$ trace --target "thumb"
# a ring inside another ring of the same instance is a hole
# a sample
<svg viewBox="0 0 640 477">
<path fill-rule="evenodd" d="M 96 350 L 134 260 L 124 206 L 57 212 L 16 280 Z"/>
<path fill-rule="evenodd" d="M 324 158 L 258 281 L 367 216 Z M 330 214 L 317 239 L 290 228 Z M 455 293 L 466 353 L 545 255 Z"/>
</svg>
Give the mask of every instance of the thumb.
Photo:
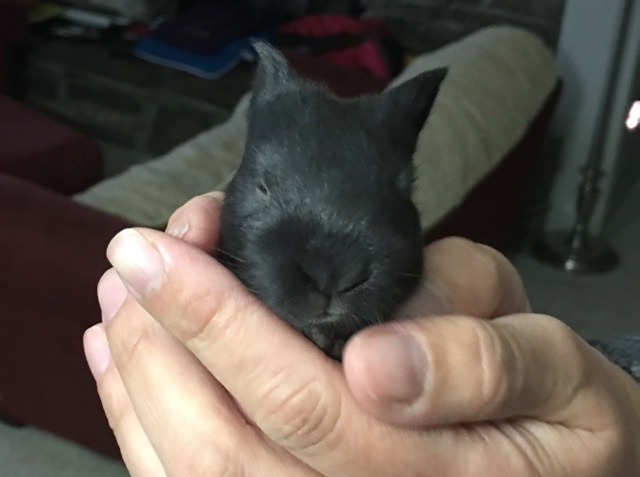
<svg viewBox="0 0 640 477">
<path fill-rule="evenodd" d="M 462 316 L 451 316 L 392 322 L 364 330 L 353 338 L 346 347 L 343 360 L 346 378 L 353 394 L 363 408 L 384 421 L 405 426 L 419 427 L 523 417 L 529 417 L 566 423 L 575 417 L 584 424 L 583 409 L 576 409 L 574 397 L 591 385 L 587 370 L 594 365 L 588 345 L 557 319 L 541 315 L 510 315 L 490 321 Z"/>
</svg>

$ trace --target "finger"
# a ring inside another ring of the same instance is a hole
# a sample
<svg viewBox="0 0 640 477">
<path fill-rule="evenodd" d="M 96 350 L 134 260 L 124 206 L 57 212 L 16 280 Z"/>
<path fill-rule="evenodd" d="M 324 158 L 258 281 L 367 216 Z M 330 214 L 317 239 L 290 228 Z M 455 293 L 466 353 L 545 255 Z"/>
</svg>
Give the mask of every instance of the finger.
<svg viewBox="0 0 640 477">
<path fill-rule="evenodd" d="M 388 324 L 366 330 L 354 338 L 345 348 L 344 363 L 346 378 L 354 395 L 364 408 L 387 422 L 408 426 L 429 426 L 465 422 L 474 422 L 523 417 L 529 417 L 569 424 L 579 420 L 584 427 L 589 425 L 584 415 L 587 401 L 580 405 L 575 402 L 576 396 L 594 396 L 584 391 L 591 385 L 588 370 L 595 366 L 587 345 L 565 325 L 553 318 L 540 315 L 513 315 L 489 321 L 466 317 L 440 317 Z"/>
<path fill-rule="evenodd" d="M 251 475 L 252 465 L 273 475 L 290 476 L 317 475 L 282 450 L 266 444 L 263 436 L 257 429 L 247 422 L 225 390 L 191 354 L 156 322 L 133 299 L 127 299 L 107 328 L 107 333 L 117 367 L 139 421 L 168 475 Z"/>
<path fill-rule="evenodd" d="M 205 372 L 200 372 L 200 386 L 194 386 L 194 375 L 187 372 L 195 366 L 197 371 L 203 371 L 201 366 L 163 330 L 131 299 L 127 300 L 128 292 L 115 270 L 111 269 L 104 274 L 98 285 L 98 297 L 103 313 L 103 319 L 107 324 L 116 362 L 121 370 L 121 375 L 132 397 L 133 406 L 151 437 L 153 445 L 170 474 L 175 471 L 185 472 L 190 468 L 205 469 L 213 475 L 226 472 L 235 475 L 239 470 L 230 468 L 231 465 L 240 465 L 241 459 L 231 460 L 223 457 L 231 451 L 220 452 L 221 456 L 217 460 L 209 449 L 216 449 L 207 440 L 201 427 L 216 423 L 215 419 L 198 416 L 193 420 L 195 412 L 188 412 L 186 417 L 174 409 L 193 411 L 203 409 L 212 411 L 219 420 L 232 413 L 237 418 L 224 424 L 229 435 L 235 429 L 245 427 L 246 423 L 236 410 L 226 392 Z M 185 393 L 191 401 L 200 396 L 214 397 L 213 402 L 219 406 L 216 410 L 210 402 L 184 402 L 177 394 Z M 171 424 L 171 418 L 177 419 L 181 433 L 166 433 L 166 426 Z M 178 446 L 188 444 L 189 452 L 176 452 Z M 199 444 L 194 446 L 189 443 L 194 435 L 199 436 Z M 155 370 L 161 373 L 160 378 L 148 370 Z M 227 439 L 228 444 L 233 446 L 233 439 Z M 121 318 L 111 321 L 117 313 Z M 133 357 L 141 353 L 142 360 Z M 167 390 L 174 390 L 178 392 L 167 394 Z M 150 339 L 152 346 L 145 345 Z"/>
<path fill-rule="evenodd" d="M 198 196 L 190 200 L 184 205 L 175 211 L 169 219 L 167 227 L 167 233 L 183 240 L 211 254 L 217 248 L 219 237 L 219 223 L 224 194 L 218 191 L 208 193 Z"/>
<path fill-rule="evenodd" d="M 112 268 L 105 272 L 100 279 L 97 287 L 98 293 L 98 299 L 101 310 L 102 319 L 105 324 L 111 320 L 116 313 L 121 307 L 128 295 L 128 291 L 115 270 Z"/>
<path fill-rule="evenodd" d="M 83 341 L 86 356 L 97 383 L 98 393 L 110 426 L 114 433 L 124 461 L 132 477 L 161 477 L 166 475 L 162 466 L 139 421 L 116 368 L 111 364 L 110 353 L 104 330 L 102 325 L 96 325 L 85 332 Z"/>
<path fill-rule="evenodd" d="M 432 453 L 424 449 L 421 441 L 407 433 L 394 431 L 372 420 L 351 398 L 340 367 L 301 335 L 271 313 L 238 282 L 233 275 L 213 259 L 202 252 L 164 234 L 149 230 L 126 230 L 115 237 L 108 249 L 108 257 L 137 300 L 174 336 L 188 347 L 233 397 L 245 412 L 270 440 L 324 475 L 394 475 L 400 462 L 419 452 L 429 457 Z M 382 451 L 388 441 L 382 438 L 388 431 L 395 434 L 393 445 L 404 449 L 384 462 L 354 461 L 353 456 Z"/>
<path fill-rule="evenodd" d="M 501 254 L 490 247 L 456 237 L 439 240 L 431 244 L 425 249 L 424 266 L 424 279 L 421 286 L 399 313 L 400 317 L 417 317 L 430 315 L 457 314 L 466 315 L 489 319 L 508 314 L 528 312 L 530 308 L 523 284 L 513 265 Z"/>
</svg>

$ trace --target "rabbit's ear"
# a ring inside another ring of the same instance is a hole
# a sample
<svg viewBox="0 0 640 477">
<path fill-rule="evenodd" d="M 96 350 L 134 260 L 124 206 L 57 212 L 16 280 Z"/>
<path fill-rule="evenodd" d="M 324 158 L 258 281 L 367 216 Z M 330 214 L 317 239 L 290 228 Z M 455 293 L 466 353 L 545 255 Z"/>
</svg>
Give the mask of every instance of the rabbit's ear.
<svg viewBox="0 0 640 477">
<path fill-rule="evenodd" d="M 411 136 L 416 136 L 424 126 L 440 89 L 441 84 L 447 74 L 447 68 L 438 68 L 421 74 L 404 82 L 385 92 L 382 97 L 382 107 L 380 111 L 383 116 L 382 123 L 398 131 Z"/>
<path fill-rule="evenodd" d="M 303 82 L 280 51 L 264 41 L 255 41 L 251 43 L 258 55 L 259 61 L 257 69 L 253 93 L 256 100 L 263 103 L 272 99 L 284 92 L 298 88 Z"/>
<path fill-rule="evenodd" d="M 401 193 L 410 198 L 412 193 L 415 174 L 412 160 L 419 135 L 430 113 L 443 81 L 447 73 L 445 67 L 423 73 L 398 85 L 382 94 L 377 112 L 378 124 L 383 127 L 385 136 L 399 154 L 396 156 L 400 159 L 397 163 L 398 169 L 396 179 L 396 184 Z"/>
</svg>

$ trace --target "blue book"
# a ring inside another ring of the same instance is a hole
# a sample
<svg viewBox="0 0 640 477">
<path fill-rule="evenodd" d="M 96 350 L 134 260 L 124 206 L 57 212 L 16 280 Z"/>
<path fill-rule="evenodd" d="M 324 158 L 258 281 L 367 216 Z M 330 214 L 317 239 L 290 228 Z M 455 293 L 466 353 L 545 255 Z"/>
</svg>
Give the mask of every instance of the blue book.
<svg viewBox="0 0 640 477">
<path fill-rule="evenodd" d="M 184 71 L 206 79 L 218 79 L 230 71 L 242 61 L 255 62 L 256 56 L 250 42 L 253 37 L 246 37 L 233 41 L 210 53 L 198 53 L 165 43 L 151 36 L 148 36 L 139 41 L 135 48 L 134 52 L 137 57 L 154 63 Z"/>
</svg>

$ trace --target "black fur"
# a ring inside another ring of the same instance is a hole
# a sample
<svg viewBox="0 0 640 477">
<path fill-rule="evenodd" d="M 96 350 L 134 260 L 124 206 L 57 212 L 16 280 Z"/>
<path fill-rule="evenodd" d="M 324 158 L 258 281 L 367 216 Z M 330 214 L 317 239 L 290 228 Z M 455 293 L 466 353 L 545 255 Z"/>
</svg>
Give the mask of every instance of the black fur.
<svg viewBox="0 0 640 477">
<path fill-rule="evenodd" d="M 218 257 L 251 291 L 277 314 L 303 333 L 331 357 L 339 360 L 345 341 L 360 328 L 387 320 L 419 283 L 422 267 L 422 241 L 418 213 L 411 199 L 413 172 L 412 158 L 418 134 L 425 122 L 446 71 L 441 69 L 423 74 L 385 93 L 348 100 L 339 99 L 321 87 L 300 78 L 278 51 L 265 44 L 257 44 L 260 62 L 249 112 L 247 143 L 242 163 L 227 190 L 221 221 L 221 252 Z"/>
</svg>

